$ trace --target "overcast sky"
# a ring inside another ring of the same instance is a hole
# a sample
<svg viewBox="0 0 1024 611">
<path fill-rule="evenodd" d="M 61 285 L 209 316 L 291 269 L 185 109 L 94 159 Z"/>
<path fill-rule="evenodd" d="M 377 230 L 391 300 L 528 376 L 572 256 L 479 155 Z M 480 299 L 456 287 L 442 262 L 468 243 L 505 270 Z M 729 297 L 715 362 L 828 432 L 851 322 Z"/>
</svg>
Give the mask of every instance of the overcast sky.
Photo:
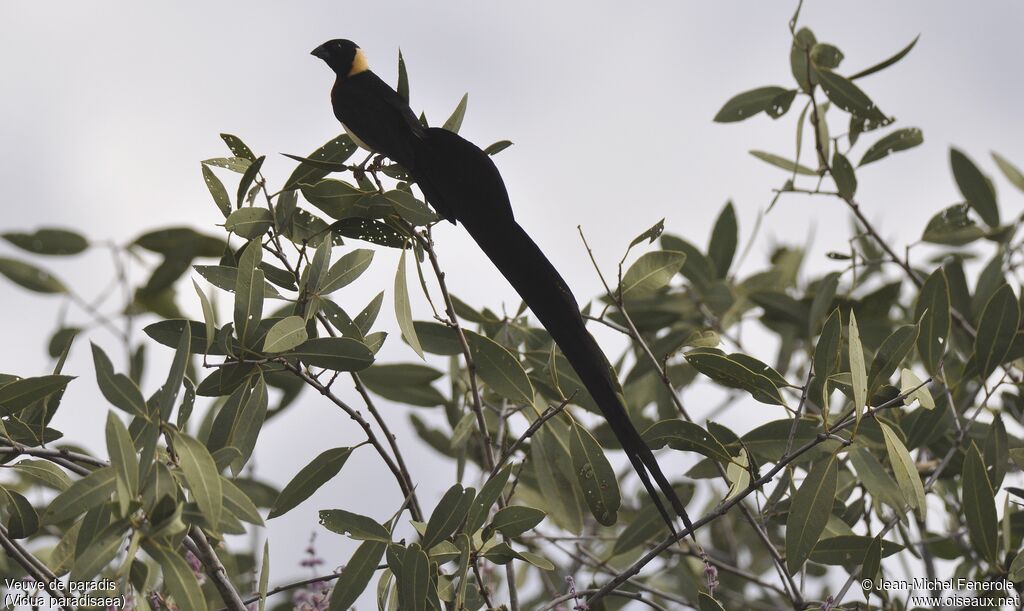
<svg viewBox="0 0 1024 611">
<path fill-rule="evenodd" d="M 146 229 L 187 224 L 215 234 L 221 219 L 201 180 L 199 160 L 226 154 L 217 133 L 235 133 L 266 159 L 270 182 L 283 180 L 294 163 L 276 153 L 306 154 L 340 131 L 327 102 L 333 74 L 308 52 L 327 38 L 348 37 L 361 44 L 379 76 L 394 84 L 398 47 L 402 48 L 411 76 L 412 105 L 439 125 L 466 91 L 471 95 L 462 134 L 482 146 L 504 138 L 516 144 L 495 158 L 510 192 L 517 217 L 548 253 L 584 302 L 600 288 L 575 231 L 581 223 L 601 264 L 610 270 L 631 238 L 664 216 L 668 230 L 702 246 L 724 201 L 735 201 L 743 240 L 785 176 L 746 153 L 757 148 L 791 156 L 795 115 L 720 126 L 710 120 L 732 94 L 766 84 L 793 85 L 788 65 L 790 2 L 465 2 L 164 2 L 0 3 L 0 171 L 4 177 L 3 229 L 29 230 L 42 225 L 70 226 L 97 240 L 128 241 Z M 1020 76 L 1022 4 L 1008 0 L 979 3 L 943 1 L 835 3 L 816 0 L 805 5 L 800 22 L 847 55 L 840 72 L 852 72 L 889 56 L 920 34 L 920 42 L 906 60 L 860 84 L 900 126 L 923 128 L 925 145 L 859 172 L 859 198 L 868 215 L 901 245 L 918 237 L 928 215 L 960 199 L 948 170 L 948 147 L 958 145 L 994 176 L 991 149 L 1024 167 L 1024 141 L 1019 120 L 1024 81 Z M 295 565 L 318 508 L 341 506 L 384 519 L 401 500 L 365 447 L 343 474 L 302 507 L 271 524 L 276 583 L 301 574 Z M 285 421 L 274 421 L 262 435 L 256 461 L 262 475 L 280 485 L 321 450 L 360 441 L 352 422 L 309 396 Z M 0 353 L 0 372 L 39 375 L 48 368 L 43 337 L 53 326 L 59 300 L 27 295 L 0 278 L 0 329 L 8 349 Z M 790 197 L 768 215 L 749 262 L 758 266 L 774 242 L 801 244 L 816 230 L 811 269 L 831 269 L 821 253 L 848 239 L 846 214 L 835 201 Z M 495 306 L 519 301 L 459 227 L 443 225 L 436 234 L 451 290 L 472 304 Z M 105 405 L 96 390 L 87 345 L 81 342 L 69 367 L 82 378 L 72 383 L 56 426 L 101 450 Z M 88 296 L 100 291 L 105 277 L 90 276 L 90 266 L 107 268 L 109 258 L 100 253 L 46 264 Z M 414 452 L 413 473 L 425 501 L 451 482 L 451 468 L 427 450 Z M 380 253 L 374 266 L 343 305 L 353 306 L 392 284 L 394 253 Z M 343 564 L 352 548 L 341 537 L 325 534 L 319 538 L 331 565 Z M 1004 218 L 1020 213 L 1022 197 L 1000 177 L 996 180 Z M 393 335 L 386 354 L 392 361 L 416 359 Z M 189 286 L 181 300 L 190 313 L 198 311 Z M 397 430 L 404 445 L 411 437 L 402 417 Z M 20 255 L 0 243 L 0 256 Z M 166 358 L 166 350 L 153 345 L 153 357 Z M 113 349 L 112 337 L 96 337 Z"/>
</svg>

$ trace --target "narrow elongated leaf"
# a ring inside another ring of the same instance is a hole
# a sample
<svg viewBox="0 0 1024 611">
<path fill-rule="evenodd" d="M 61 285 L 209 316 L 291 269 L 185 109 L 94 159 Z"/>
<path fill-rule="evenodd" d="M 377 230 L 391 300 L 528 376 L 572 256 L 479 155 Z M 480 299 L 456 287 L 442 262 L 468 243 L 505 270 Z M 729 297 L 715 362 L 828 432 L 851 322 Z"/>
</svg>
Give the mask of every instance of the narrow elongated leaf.
<svg viewBox="0 0 1024 611">
<path fill-rule="evenodd" d="M 814 170 L 778 155 L 758 150 L 750 150 L 749 153 L 753 156 L 767 163 L 788 171 L 803 175 L 814 176 L 818 174 Z"/>
<path fill-rule="evenodd" d="M 454 111 L 444 123 L 442 128 L 452 132 L 457 133 L 461 127 L 466 111 L 468 100 L 468 93 L 463 95 Z"/>
<path fill-rule="evenodd" d="M 770 108 L 774 100 L 782 94 L 786 93 L 787 89 L 777 86 L 766 86 L 740 93 L 728 100 L 714 117 L 714 121 L 721 123 L 741 121 L 757 114 Z"/>
<path fill-rule="evenodd" d="M 311 338 L 289 353 L 310 365 L 340 371 L 358 371 L 370 366 L 374 360 L 373 354 L 367 346 L 361 342 L 350 338 L 338 337 Z"/>
<path fill-rule="evenodd" d="M 214 201 L 218 208 L 222 213 L 224 217 L 228 217 L 231 213 L 232 205 L 230 197 L 222 182 L 208 166 L 204 162 L 201 166 L 204 181 Z"/>
<path fill-rule="evenodd" d="M 263 352 L 272 353 L 286 352 L 306 342 L 308 338 L 305 320 L 299 316 L 290 316 L 275 323 L 268 332 L 264 341 Z"/>
<path fill-rule="evenodd" d="M 374 251 L 367 249 L 356 249 L 344 255 L 330 267 L 324 282 L 319 291 L 322 296 L 346 286 L 358 278 L 369 266 L 373 259 Z"/>
<path fill-rule="evenodd" d="M 908 45 L 892 56 L 881 62 L 858 72 L 850 76 L 850 80 L 858 79 L 880 71 L 896 63 L 909 53 L 916 44 L 920 36 L 916 36 Z"/>
<path fill-rule="evenodd" d="M 51 394 L 62 391 L 74 377 L 61 375 L 46 375 L 36 377 L 24 378 L 10 382 L 0 387 L 0 417 L 5 417 L 16 413 L 30 406 L 37 401 Z"/>
<path fill-rule="evenodd" d="M 1004 283 L 992 296 L 985 307 L 978 326 L 974 349 L 974 357 L 983 379 L 992 373 L 1003 362 L 1011 347 L 1020 321 L 1020 307 L 1012 288 Z"/>
<path fill-rule="evenodd" d="M 423 350 L 421 346 L 413 324 L 410 301 L 406 277 L 406 265 L 405 261 L 406 251 L 402 250 L 394 282 L 394 300 L 396 317 L 403 336 L 407 342 L 420 357 L 424 358 Z"/>
<path fill-rule="evenodd" d="M 862 413 L 867 404 L 868 381 L 864 354 L 855 314 L 851 310 L 848 330 L 849 344 L 848 348 L 851 373 L 851 377 L 854 399 L 854 408 L 856 415 L 856 425 L 859 426 Z"/>
<path fill-rule="evenodd" d="M 949 207 L 933 215 L 926 226 L 921 239 L 926 242 L 945 245 L 960 246 L 970 243 L 984 236 L 986 232 L 967 214 L 970 207 L 966 204 L 958 204 Z"/>
<path fill-rule="evenodd" d="M 649 243 L 653 243 L 664 231 L 664 218 L 654 225 L 633 239 L 629 245 L 630 249 L 646 241 Z"/>
<path fill-rule="evenodd" d="M 12 490 L 0 489 L 0 493 L 7 495 L 8 501 L 6 507 L 8 514 L 7 528 L 9 537 L 15 539 L 22 539 L 35 534 L 39 530 L 40 524 L 39 516 L 32 504 L 21 494 Z"/>
<path fill-rule="evenodd" d="M 199 297 L 203 314 L 206 333 L 205 349 L 208 354 L 216 333 L 216 317 L 211 302 L 195 280 L 193 280 L 194 289 Z"/>
<path fill-rule="evenodd" d="M 812 553 L 810 559 L 815 562 L 832 566 L 847 566 L 862 561 L 875 540 L 870 536 L 854 535 L 842 535 L 833 537 L 823 538 Z M 894 542 L 882 539 L 880 544 L 882 557 L 888 557 L 902 550 L 903 546 Z"/>
<path fill-rule="evenodd" d="M 954 178 L 961 193 L 969 205 L 974 208 L 985 223 L 991 227 L 998 227 L 1000 219 L 1000 215 L 996 199 L 996 195 L 991 182 L 963 152 L 955 148 L 950 148 L 950 161 Z"/>
<path fill-rule="evenodd" d="M 918 336 L 918 329 L 916 325 L 903 325 L 897 329 L 885 339 L 876 352 L 869 371 L 868 380 L 868 396 L 872 395 L 882 384 L 886 383 L 914 347 Z"/>
<path fill-rule="evenodd" d="M 1022 191 L 1024 191 L 1024 174 L 1021 170 L 1006 159 L 997 153 L 993 152 L 991 154 L 996 164 L 1007 179 L 1015 186 Z"/>
<path fill-rule="evenodd" d="M 235 333 L 243 346 L 250 347 L 255 337 L 257 327 L 262 320 L 264 273 L 259 267 L 262 257 L 262 247 L 259 239 L 253 239 L 245 248 L 240 258 L 235 287 L 234 320 Z"/>
<path fill-rule="evenodd" d="M 48 461 L 44 460 L 24 459 L 11 467 L 26 477 L 45 486 L 61 492 L 71 486 L 72 481 L 59 467 Z"/>
<path fill-rule="evenodd" d="M 889 459 L 904 499 L 911 508 L 915 509 L 919 516 L 924 519 L 926 509 L 923 485 L 912 458 L 897 434 L 887 424 L 879 423 L 883 433 Z"/>
<path fill-rule="evenodd" d="M 319 511 L 320 524 L 330 531 L 347 536 L 351 539 L 369 541 L 391 542 L 391 534 L 387 528 L 371 518 L 340 509 Z"/>
<path fill-rule="evenodd" d="M 973 443 L 964 460 L 962 481 L 963 485 L 963 502 L 964 516 L 972 545 L 983 558 L 992 563 L 997 562 L 998 546 L 998 524 L 993 489 L 988 477 L 980 452 Z"/>
<path fill-rule="evenodd" d="M 574 470 L 591 512 L 600 524 L 609 526 L 617 522 L 617 513 L 621 500 L 615 473 L 600 447 L 589 431 L 575 423 L 570 433 L 570 452 Z"/>
<path fill-rule="evenodd" d="M 426 365 L 411 363 L 397 363 L 393 364 L 379 364 L 364 370 L 360 374 L 360 378 L 364 385 L 375 393 L 385 398 L 402 403 L 425 407 L 431 407 L 445 403 L 447 399 L 430 384 L 442 376 L 442 372 Z"/>
<path fill-rule="evenodd" d="M 829 70 L 818 70 L 817 75 L 821 86 L 830 100 L 838 107 L 856 116 L 877 121 L 885 121 L 886 117 L 863 91 L 849 80 Z"/>
<path fill-rule="evenodd" d="M 485 336 L 469 331 L 464 331 L 478 375 L 493 391 L 511 400 L 529 404 L 533 402 L 534 389 L 530 380 L 518 359 L 502 346 Z"/>
<path fill-rule="evenodd" d="M 328 610 L 333 611 L 347 611 L 356 601 L 366 588 L 375 573 L 376 568 L 388 545 L 384 542 L 369 540 L 360 545 L 342 571 L 332 590 Z"/>
<path fill-rule="evenodd" d="M 837 151 L 834 152 L 831 166 L 833 178 L 835 180 L 838 192 L 843 199 L 852 199 L 856 193 L 857 187 L 857 180 L 853 166 L 846 157 Z"/>
<path fill-rule="evenodd" d="M 110 457 L 111 466 L 115 469 L 118 498 L 122 516 L 127 516 L 130 502 L 133 501 L 139 489 L 139 477 L 138 460 L 131 436 L 127 428 L 113 412 L 109 412 L 105 432 L 107 449 Z"/>
<path fill-rule="evenodd" d="M 268 406 L 267 386 L 262 375 L 255 378 L 252 390 L 239 408 L 237 423 L 231 438 L 231 446 L 239 451 L 239 456 L 232 460 L 230 464 L 232 473 L 237 476 L 241 471 L 251 456 L 265 420 Z"/>
<path fill-rule="evenodd" d="M 923 363 L 928 372 L 933 375 L 937 374 L 940 361 L 945 351 L 951 325 L 951 309 L 948 283 L 943 268 L 937 268 L 926 280 L 920 291 L 915 308 L 915 315 L 920 330 L 917 341 L 917 346 Z"/>
<path fill-rule="evenodd" d="M 661 420 L 652 425 L 642 433 L 642 437 L 646 444 L 653 449 L 658 449 L 666 445 L 676 450 L 697 452 L 703 455 L 726 463 L 731 459 L 731 455 L 723 445 L 709 433 L 699 425 L 693 422 L 677 419 Z"/>
<path fill-rule="evenodd" d="M 454 533 L 462 524 L 468 514 L 476 494 L 475 489 L 471 488 L 464 489 L 461 485 L 455 484 L 444 494 L 428 520 L 421 543 L 424 548 L 429 549 Z"/>
<path fill-rule="evenodd" d="M 508 537 L 516 537 L 537 526 L 546 516 L 545 512 L 532 507 L 522 506 L 508 506 L 498 511 L 491 522 L 489 528 L 500 532 Z"/>
<path fill-rule="evenodd" d="M 255 504 L 249 496 L 231 480 L 221 475 L 221 485 L 224 496 L 224 509 L 239 519 L 252 524 L 262 526 L 264 523 Z"/>
<path fill-rule="evenodd" d="M 733 261 L 738 242 L 738 224 L 735 209 L 731 201 L 728 201 L 719 215 L 714 226 L 708 248 L 708 257 L 714 264 L 719 278 L 725 278 Z"/>
<path fill-rule="evenodd" d="M 298 473 L 285 487 L 278 496 L 270 512 L 268 517 L 272 519 L 286 513 L 308 498 L 318 489 L 339 473 L 353 450 L 350 446 L 327 450 L 319 455 Z"/>
<path fill-rule="evenodd" d="M 101 532 L 93 538 L 81 554 L 77 556 L 71 570 L 69 581 L 89 581 L 94 577 L 113 560 L 120 550 L 127 527 L 124 522 L 119 521 L 109 525 Z"/>
<path fill-rule="evenodd" d="M 492 477 L 487 480 L 475 497 L 472 505 L 467 515 L 467 519 L 463 531 L 467 534 L 471 535 L 483 525 L 491 508 L 498 499 L 509 479 L 511 472 L 511 465 L 506 465 Z"/>
<path fill-rule="evenodd" d="M 193 497 L 204 516 L 214 528 L 219 524 L 223 506 L 223 496 L 220 476 L 215 462 L 207 449 L 201 442 L 185 434 L 173 433 L 172 438 L 182 471 Z"/>
<path fill-rule="evenodd" d="M 173 598 L 179 608 L 194 611 L 206 611 L 208 607 L 199 585 L 192 570 L 183 558 L 171 549 L 162 544 L 155 544 L 143 542 L 144 549 L 160 566 L 165 586 Z"/>
<path fill-rule="evenodd" d="M 80 515 L 106 501 L 115 490 L 115 471 L 108 466 L 97 470 L 77 481 L 51 501 L 43 516 L 44 522 L 50 524 L 56 524 Z"/>
<path fill-rule="evenodd" d="M 48 272 L 34 265 L 18 260 L 4 257 L 0 257 L 0 273 L 16 284 L 30 291 L 47 294 L 62 293 L 68 292 L 66 286 L 57 278 Z"/>
<path fill-rule="evenodd" d="M 774 382 L 768 377 L 760 373 L 753 371 L 738 361 L 716 349 L 698 349 L 688 352 L 684 355 L 688 363 L 701 373 L 724 385 L 744 390 L 750 393 L 754 399 L 763 403 L 778 405 L 785 405 L 785 401 Z"/>
<path fill-rule="evenodd" d="M 158 403 L 163 420 L 169 419 L 181 389 L 190 354 L 191 342 L 191 326 L 185 325 L 181 335 L 164 384 L 158 393 Z"/>
<path fill-rule="evenodd" d="M 787 568 L 791 574 L 796 573 L 810 555 L 823 532 L 835 500 L 838 478 L 837 458 L 833 454 L 828 459 L 817 461 L 794 495 L 786 525 L 786 560 Z"/>
<path fill-rule="evenodd" d="M 231 213 L 225 221 L 224 226 L 227 231 L 232 232 L 245 239 L 252 239 L 263 235 L 273 226 L 273 217 L 269 209 L 258 207 L 245 207 Z"/>
<path fill-rule="evenodd" d="M 10 232 L 0 234 L 2 238 L 20 249 L 36 254 L 49 255 L 74 255 L 85 251 L 89 246 L 88 240 L 80 234 L 71 230 L 55 228 L 41 228 L 32 233 Z"/>
<path fill-rule="evenodd" d="M 901 128 L 886 135 L 869 147 L 862 157 L 858 165 L 862 166 L 879 160 L 893 153 L 913 148 L 923 143 L 923 131 L 919 128 Z"/>
<path fill-rule="evenodd" d="M 670 250 L 657 250 L 653 252 L 646 252 L 630 266 L 622 277 L 622 283 L 619 287 L 619 294 L 623 297 L 628 296 L 632 298 L 642 297 L 654 292 L 668 284 L 672 277 L 676 275 L 686 261 L 686 254 Z"/>
<path fill-rule="evenodd" d="M 310 162 L 315 161 L 321 161 L 336 164 L 343 164 L 354 153 L 357 148 L 347 134 L 342 134 L 329 141 L 307 156 L 310 161 L 301 163 L 292 173 L 285 183 L 283 190 L 293 190 L 303 183 L 312 184 L 326 176 L 333 170 L 319 167 Z"/>
</svg>

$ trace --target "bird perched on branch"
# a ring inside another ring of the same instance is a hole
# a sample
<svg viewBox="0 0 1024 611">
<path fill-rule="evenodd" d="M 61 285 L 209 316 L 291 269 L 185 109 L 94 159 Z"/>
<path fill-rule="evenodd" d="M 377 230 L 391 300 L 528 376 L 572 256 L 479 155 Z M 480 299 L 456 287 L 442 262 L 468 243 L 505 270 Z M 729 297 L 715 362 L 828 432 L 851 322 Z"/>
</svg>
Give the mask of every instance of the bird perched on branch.
<svg viewBox="0 0 1024 611">
<path fill-rule="evenodd" d="M 335 39 L 318 46 L 311 54 L 325 61 L 337 76 L 331 94 L 333 112 L 355 143 L 373 153 L 384 155 L 404 167 L 440 216 L 453 223 L 461 223 L 545 327 L 596 402 L 671 532 L 677 531 L 657 492 L 659 487 L 692 536 L 693 526 L 681 502 L 660 468 L 655 457 L 630 420 L 613 378 L 614 372 L 594 338 L 588 332 L 574 296 L 565 281 L 522 227 L 516 222 L 502 177 L 490 157 L 474 144 L 445 129 L 424 127 L 400 95 L 370 70 L 364 52 L 352 41 Z"/>
</svg>

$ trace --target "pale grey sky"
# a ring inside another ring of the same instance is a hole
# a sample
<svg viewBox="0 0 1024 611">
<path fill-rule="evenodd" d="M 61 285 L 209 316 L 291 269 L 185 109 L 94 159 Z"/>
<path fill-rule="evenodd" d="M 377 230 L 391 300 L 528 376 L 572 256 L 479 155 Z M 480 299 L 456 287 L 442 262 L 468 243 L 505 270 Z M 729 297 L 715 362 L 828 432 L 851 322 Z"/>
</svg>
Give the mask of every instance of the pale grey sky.
<svg viewBox="0 0 1024 611">
<path fill-rule="evenodd" d="M 1 3 L 0 8 L 0 171 L 5 185 L 2 228 L 28 230 L 41 225 L 71 226 L 97 240 L 128 241 L 144 229 L 186 224 L 214 233 L 221 216 L 211 202 L 199 173 L 199 160 L 225 154 L 218 132 L 234 133 L 267 158 L 270 181 L 282 181 L 293 164 L 277 152 L 305 154 L 340 131 L 327 103 L 332 74 L 308 52 L 326 38 L 349 37 L 363 46 L 375 71 L 393 85 L 399 46 L 409 66 L 413 106 L 439 124 L 468 90 L 470 99 L 462 134 L 481 145 L 508 138 L 516 145 L 497 156 L 518 217 L 585 301 L 600 289 L 574 228 L 582 223 L 602 265 L 611 270 L 629 239 L 664 216 L 667 229 L 702 246 L 724 201 L 734 199 L 744 240 L 784 175 L 746 154 L 750 148 L 791 155 L 795 112 L 775 122 L 762 115 L 740 124 L 718 125 L 710 121 L 724 102 L 738 92 L 767 84 L 792 85 L 787 62 L 792 2 L 459 2 L 414 2 L 80 3 Z M 869 216 L 900 244 L 918 237 L 928 215 L 960 199 L 948 169 L 948 146 L 958 145 L 994 176 L 991 149 L 1024 166 L 1019 114 L 1024 82 L 1019 76 L 1024 8 L 1014 0 L 975 3 L 938 1 L 840 3 L 810 0 L 800 22 L 844 51 L 846 72 L 875 63 L 922 35 L 917 47 L 898 65 L 861 83 L 884 111 L 924 131 L 925 145 L 859 172 L 859 197 Z M 399 502 L 397 492 L 376 460 L 355 460 L 313 500 L 270 525 L 276 583 L 301 574 L 295 565 L 319 507 L 342 506 L 382 518 Z M 322 449 L 360 441 L 350 422 L 308 394 L 303 404 L 265 430 L 256 459 L 262 475 L 280 484 Z M 0 328 L 9 349 L 0 354 L 0 371 L 34 376 L 48 367 L 42 334 L 52 327 L 58 300 L 28 295 L 0 278 Z M 847 238 L 847 215 L 835 202 L 790 197 L 767 216 L 749 264 L 759 265 L 773 242 L 803 243 L 816 227 L 811 269 L 831 269 L 821 253 Z M 453 292 L 479 306 L 518 301 L 459 227 L 443 226 L 436 233 Z M 72 384 L 56 425 L 100 449 L 105 405 L 96 390 L 86 343 L 77 346 L 69 368 L 83 377 Z M 452 480 L 451 468 L 426 450 L 414 452 L 413 469 L 426 505 Z M 48 260 L 48 267 L 90 295 L 89 266 L 107 266 L 109 258 L 98 252 L 71 260 Z M 375 262 L 352 306 L 390 284 L 396 258 L 382 251 Z M 340 537 L 323 533 L 320 546 L 331 564 L 342 564 L 353 547 Z M 997 177 L 1003 217 L 1020 214 L 1022 197 Z M 386 356 L 392 360 L 415 360 L 393 335 Z M 398 432 L 403 443 L 411 438 L 402 416 Z M 181 299 L 195 313 L 190 286 Z M 0 256 L 21 255 L 0 243 Z M 153 358 L 166 358 L 166 350 L 153 345 Z"/>
</svg>

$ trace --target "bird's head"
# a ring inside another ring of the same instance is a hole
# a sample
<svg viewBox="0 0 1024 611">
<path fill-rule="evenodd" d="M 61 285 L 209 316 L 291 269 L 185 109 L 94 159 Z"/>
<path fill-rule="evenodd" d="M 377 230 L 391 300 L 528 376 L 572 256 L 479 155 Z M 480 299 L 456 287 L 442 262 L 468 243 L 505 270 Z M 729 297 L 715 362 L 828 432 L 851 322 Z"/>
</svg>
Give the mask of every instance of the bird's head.
<svg viewBox="0 0 1024 611">
<path fill-rule="evenodd" d="M 339 77 L 347 78 L 369 69 L 366 58 L 361 49 L 353 41 L 342 39 L 334 39 L 326 42 L 314 49 L 311 54 L 325 61 L 328 65 Z"/>
</svg>

